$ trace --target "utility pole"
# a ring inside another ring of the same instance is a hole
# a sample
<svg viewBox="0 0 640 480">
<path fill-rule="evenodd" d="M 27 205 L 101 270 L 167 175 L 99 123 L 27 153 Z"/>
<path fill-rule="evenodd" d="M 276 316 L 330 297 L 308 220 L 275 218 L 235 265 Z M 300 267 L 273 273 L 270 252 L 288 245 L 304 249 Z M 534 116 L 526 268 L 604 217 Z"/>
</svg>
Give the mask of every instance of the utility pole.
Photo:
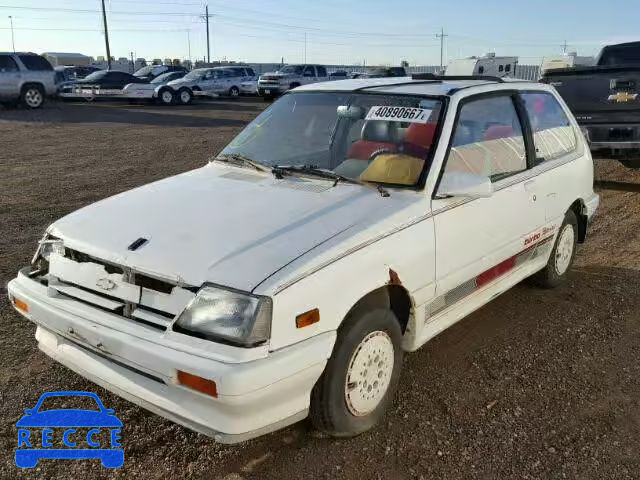
<svg viewBox="0 0 640 480">
<path fill-rule="evenodd" d="M 208 3 L 205 7 L 206 30 L 207 36 L 207 63 L 210 63 L 210 37 L 209 22 L 209 18 Z"/>
<path fill-rule="evenodd" d="M 563 54 L 566 54 L 568 46 L 567 43 L 567 41 L 565 40 L 562 46 L 563 50 Z"/>
<path fill-rule="evenodd" d="M 443 68 L 444 50 L 444 39 L 449 36 L 444 33 L 444 29 L 442 28 L 440 34 L 436 34 L 436 38 L 440 38 L 440 70 L 441 72 Z"/>
<path fill-rule="evenodd" d="M 111 59 L 109 41 L 107 20 L 105 6 L 105 1 L 101 0 L 104 30 L 106 50 L 107 58 L 108 70 L 111 70 Z"/>
<path fill-rule="evenodd" d="M 187 30 L 188 46 L 188 58 L 190 66 L 189 68 L 192 69 L 193 67 L 191 63 L 191 51 L 190 34 L 190 30 Z"/>
<path fill-rule="evenodd" d="M 131 74 L 135 73 L 135 68 L 134 53 L 132 50 L 130 53 L 131 58 L 132 70 Z"/>
<path fill-rule="evenodd" d="M 14 32 L 12 16 L 8 16 L 8 17 L 10 20 L 11 28 L 12 46 L 13 51 L 15 54 L 15 47 Z"/>
</svg>

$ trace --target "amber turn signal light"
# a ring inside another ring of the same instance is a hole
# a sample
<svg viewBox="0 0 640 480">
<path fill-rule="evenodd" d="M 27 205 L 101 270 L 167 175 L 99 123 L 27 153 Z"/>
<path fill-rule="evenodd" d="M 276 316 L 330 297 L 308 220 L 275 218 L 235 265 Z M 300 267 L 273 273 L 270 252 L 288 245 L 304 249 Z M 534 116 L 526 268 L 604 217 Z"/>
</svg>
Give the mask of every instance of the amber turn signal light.
<svg viewBox="0 0 640 480">
<path fill-rule="evenodd" d="M 320 318 L 319 310 L 317 308 L 296 316 L 296 328 L 303 328 L 319 322 Z"/>
<path fill-rule="evenodd" d="M 24 313 L 28 313 L 29 312 L 29 308 L 27 303 L 17 298 L 13 298 L 13 304 L 17 310 L 18 310 Z"/>
<path fill-rule="evenodd" d="M 216 383 L 214 381 L 207 379 L 183 371 L 177 370 L 177 379 L 180 384 L 215 398 L 218 396 Z"/>
</svg>

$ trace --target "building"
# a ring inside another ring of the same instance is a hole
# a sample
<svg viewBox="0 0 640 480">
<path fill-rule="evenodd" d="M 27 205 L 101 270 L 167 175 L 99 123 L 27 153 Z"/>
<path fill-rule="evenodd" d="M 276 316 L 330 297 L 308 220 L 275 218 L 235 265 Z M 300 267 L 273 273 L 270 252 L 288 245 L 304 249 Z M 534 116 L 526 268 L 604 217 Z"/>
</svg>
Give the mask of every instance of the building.
<svg viewBox="0 0 640 480">
<path fill-rule="evenodd" d="M 45 52 L 43 55 L 51 64 L 53 66 L 86 66 L 91 64 L 94 62 L 94 58 L 78 53 Z"/>
</svg>

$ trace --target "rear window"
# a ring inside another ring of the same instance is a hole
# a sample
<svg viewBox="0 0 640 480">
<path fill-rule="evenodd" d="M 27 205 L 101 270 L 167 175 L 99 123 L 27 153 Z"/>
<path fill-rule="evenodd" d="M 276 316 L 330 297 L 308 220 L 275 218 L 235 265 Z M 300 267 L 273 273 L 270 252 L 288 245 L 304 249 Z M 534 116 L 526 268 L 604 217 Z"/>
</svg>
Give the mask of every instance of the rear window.
<svg viewBox="0 0 640 480">
<path fill-rule="evenodd" d="M 602 55 L 597 65 L 609 66 L 618 65 L 636 65 L 640 64 L 640 43 L 628 46 L 621 46 L 607 47 L 603 50 Z"/>
<path fill-rule="evenodd" d="M 40 56 L 36 55 L 19 55 L 18 57 L 28 70 L 35 71 L 52 71 L 53 68 L 49 62 L 44 58 Z"/>
</svg>

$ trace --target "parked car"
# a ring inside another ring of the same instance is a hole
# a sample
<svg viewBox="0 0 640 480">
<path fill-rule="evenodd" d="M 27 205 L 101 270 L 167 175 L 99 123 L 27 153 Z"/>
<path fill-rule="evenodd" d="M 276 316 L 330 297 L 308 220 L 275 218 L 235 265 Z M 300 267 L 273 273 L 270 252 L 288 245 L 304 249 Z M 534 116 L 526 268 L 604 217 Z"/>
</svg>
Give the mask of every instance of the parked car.
<svg viewBox="0 0 640 480">
<path fill-rule="evenodd" d="M 258 94 L 264 98 L 269 100 L 291 89 L 304 85 L 330 80 L 325 66 L 319 65 L 309 65 L 301 64 L 299 65 L 286 65 L 276 72 L 272 72 L 261 75 L 258 81 Z"/>
<path fill-rule="evenodd" d="M 255 81 L 255 76 L 249 75 L 254 70 L 241 67 L 215 67 L 209 79 L 199 85 L 199 89 L 193 92 L 194 96 L 221 96 L 238 97 L 243 91 L 242 83 Z"/>
<path fill-rule="evenodd" d="M 206 68 L 194 69 L 182 78 L 168 83 L 168 86 L 175 92 L 174 96 L 176 103 L 184 105 L 190 104 L 195 94 L 207 95 L 207 92 L 213 93 L 222 92 L 236 97 L 239 93 L 240 77 L 233 77 L 232 73 L 225 70 L 225 67 L 215 67 L 211 68 Z"/>
<path fill-rule="evenodd" d="M 137 70 L 133 75 L 139 78 L 148 82 L 161 75 L 165 73 L 174 72 L 187 72 L 186 68 L 181 66 L 167 65 L 148 65 Z"/>
<path fill-rule="evenodd" d="M 51 224 L 37 248 L 32 265 L 23 268 L 7 287 L 13 307 L 36 325 L 40 350 L 98 384 L 156 413 L 223 442 L 238 442 L 284 427 L 309 415 L 317 429 L 341 437 L 360 434 L 380 422 L 398 387 L 404 352 L 413 352 L 435 336 L 526 278 L 547 288 L 562 284 L 571 268 L 578 243 L 584 242 L 600 197 L 593 192 L 593 161 L 579 126 L 553 87 L 538 83 L 415 78 L 400 78 L 336 81 L 303 86 L 284 95 L 247 126 L 220 154 L 204 167 L 122 193 L 86 207 Z M 552 116 L 532 107 L 542 97 Z"/>
<path fill-rule="evenodd" d="M 54 96 L 57 92 L 54 70 L 50 63 L 42 56 L 32 53 L 18 53 L 0 52 L 0 104 L 7 106 L 13 106 L 19 103 L 30 109 L 40 108 L 44 103 L 47 96 Z"/>
<path fill-rule="evenodd" d="M 349 76 L 347 72 L 343 70 L 339 70 L 332 72 L 329 76 L 332 80 L 347 79 Z"/>
<path fill-rule="evenodd" d="M 616 159 L 629 168 L 640 169 L 640 42 L 605 46 L 597 58 L 595 66 L 579 67 L 545 71 L 541 81 L 554 86 L 567 103 L 575 115 L 590 143 L 591 150 L 600 157 Z"/>
<path fill-rule="evenodd" d="M 352 79 L 376 78 L 399 77 L 406 77 L 407 75 L 406 71 L 404 67 L 374 67 L 364 72 L 360 72 L 352 74 Z"/>
<path fill-rule="evenodd" d="M 174 96 L 175 92 L 172 88 L 167 85 L 172 81 L 178 80 L 185 76 L 186 71 L 176 71 L 163 74 L 155 78 L 148 83 L 132 83 L 125 86 L 123 90 L 123 95 L 132 100 L 142 100 L 157 101 L 162 104 L 167 105 L 173 104 L 175 100 Z"/>
<path fill-rule="evenodd" d="M 111 70 L 102 70 L 89 75 L 81 81 L 76 83 L 73 89 L 73 96 L 94 98 L 120 96 L 123 94 L 124 87 L 129 84 L 147 84 L 148 82 L 142 78 L 123 72 Z"/>
</svg>

